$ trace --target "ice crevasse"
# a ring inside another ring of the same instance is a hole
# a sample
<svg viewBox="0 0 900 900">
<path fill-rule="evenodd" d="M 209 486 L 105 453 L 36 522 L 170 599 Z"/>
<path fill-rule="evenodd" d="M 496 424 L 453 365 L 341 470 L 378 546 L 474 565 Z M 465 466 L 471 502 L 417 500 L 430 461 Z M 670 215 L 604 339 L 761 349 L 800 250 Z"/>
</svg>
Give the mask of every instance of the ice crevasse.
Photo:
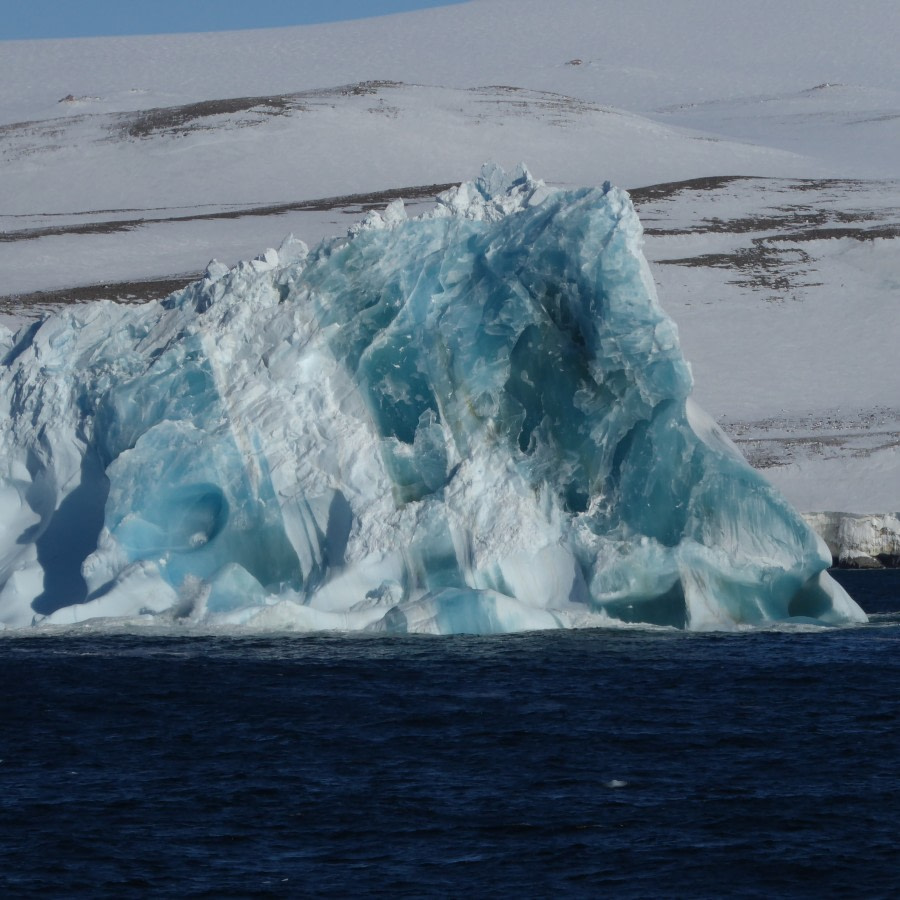
<svg viewBox="0 0 900 900">
<path fill-rule="evenodd" d="M 409 220 L 399 200 L 313 251 L 295 239 L 231 269 L 213 262 L 203 279 L 162 301 L 133 306 L 104 302 L 67 309 L 14 333 L 0 329 L 0 618 L 6 628 L 73 623 L 101 617 L 274 629 L 364 629 L 389 632 L 478 633 L 637 622 L 691 629 L 727 628 L 786 620 L 831 623 L 865 621 L 863 612 L 827 574 L 830 552 L 794 509 L 746 463 L 717 426 L 690 401 L 691 373 L 680 352 L 675 326 L 659 306 L 641 247 L 641 227 L 626 192 L 610 187 L 553 192 L 522 168 L 511 175 L 487 166 L 479 179 L 443 194 L 431 213 Z"/>
</svg>

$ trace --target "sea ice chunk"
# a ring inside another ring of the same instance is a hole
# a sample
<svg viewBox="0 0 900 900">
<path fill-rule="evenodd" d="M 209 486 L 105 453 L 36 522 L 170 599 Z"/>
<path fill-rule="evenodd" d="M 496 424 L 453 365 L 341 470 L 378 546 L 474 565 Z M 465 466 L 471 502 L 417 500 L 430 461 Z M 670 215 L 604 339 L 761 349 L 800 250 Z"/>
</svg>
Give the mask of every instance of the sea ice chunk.
<svg viewBox="0 0 900 900">
<path fill-rule="evenodd" d="M 691 376 L 640 250 L 641 228 L 627 194 L 611 187 L 553 193 L 522 168 L 511 176 L 489 166 L 478 180 L 446 193 L 430 215 L 409 220 L 400 202 L 312 252 L 295 239 L 229 271 L 211 263 L 205 278 L 164 300 L 130 308 L 107 303 L 71 309 L 5 339 L 0 377 L 0 616 L 6 626 L 141 614 L 265 627 L 494 632 L 613 620 L 703 629 L 795 619 L 832 623 L 865 620 L 857 605 L 825 573 L 828 549 L 690 400 Z"/>
</svg>

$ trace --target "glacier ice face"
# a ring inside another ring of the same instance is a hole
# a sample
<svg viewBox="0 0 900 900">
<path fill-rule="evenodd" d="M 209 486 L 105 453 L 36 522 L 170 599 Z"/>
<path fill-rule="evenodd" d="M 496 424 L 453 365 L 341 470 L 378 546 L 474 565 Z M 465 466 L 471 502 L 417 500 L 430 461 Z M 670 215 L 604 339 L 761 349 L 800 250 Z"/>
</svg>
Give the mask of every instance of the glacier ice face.
<svg viewBox="0 0 900 900">
<path fill-rule="evenodd" d="M 0 334 L 0 621 L 8 627 L 149 615 L 155 621 L 285 628 L 482 633 L 625 622 L 703 629 L 790 620 L 836 623 L 866 619 L 857 606 L 826 574 L 830 553 L 794 510 L 746 464 L 721 431 L 690 400 L 691 376 L 640 251 L 641 229 L 627 194 L 611 187 L 552 193 L 523 169 L 511 176 L 487 167 L 479 180 L 446 193 L 430 215 L 409 221 L 398 201 L 310 253 L 299 240 L 231 269 L 212 263 L 204 279 L 162 301 L 131 307 L 105 303 L 69 309 L 13 336 Z"/>
</svg>

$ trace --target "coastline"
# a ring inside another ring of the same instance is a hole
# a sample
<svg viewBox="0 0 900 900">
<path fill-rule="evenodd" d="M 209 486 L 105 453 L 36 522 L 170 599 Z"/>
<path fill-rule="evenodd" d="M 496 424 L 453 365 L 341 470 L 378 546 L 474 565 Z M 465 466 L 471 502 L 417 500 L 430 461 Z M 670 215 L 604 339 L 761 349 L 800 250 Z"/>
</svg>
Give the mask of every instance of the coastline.
<svg viewBox="0 0 900 900">
<path fill-rule="evenodd" d="M 900 513 L 860 514 L 829 511 L 803 513 L 803 518 L 826 543 L 832 555 L 834 567 L 844 569 L 865 569 L 900 568 Z"/>
</svg>

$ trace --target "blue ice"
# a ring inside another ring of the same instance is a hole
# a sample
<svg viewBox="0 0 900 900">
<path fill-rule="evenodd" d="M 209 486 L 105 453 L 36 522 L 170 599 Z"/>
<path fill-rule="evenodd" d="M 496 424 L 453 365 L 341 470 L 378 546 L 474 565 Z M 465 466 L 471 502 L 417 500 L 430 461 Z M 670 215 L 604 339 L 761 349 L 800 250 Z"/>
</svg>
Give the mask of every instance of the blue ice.
<svg viewBox="0 0 900 900">
<path fill-rule="evenodd" d="M 68 310 L 16 335 L 0 335 L 3 466 L 0 471 L 0 620 L 9 627 L 140 616 L 159 622 L 448 633 L 642 623 L 691 629 L 728 628 L 787 621 L 829 624 L 865 620 L 860 609 L 827 574 L 830 553 L 793 508 L 739 454 L 720 430 L 690 399 L 692 381 L 673 322 L 662 312 L 641 248 L 641 226 L 626 192 L 608 186 L 552 193 L 522 169 L 510 175 L 490 166 L 479 179 L 444 195 L 430 216 L 409 220 L 399 203 L 309 253 L 297 240 L 231 270 L 212 265 L 206 277 L 163 302 L 131 307 L 103 304 Z"/>
</svg>

